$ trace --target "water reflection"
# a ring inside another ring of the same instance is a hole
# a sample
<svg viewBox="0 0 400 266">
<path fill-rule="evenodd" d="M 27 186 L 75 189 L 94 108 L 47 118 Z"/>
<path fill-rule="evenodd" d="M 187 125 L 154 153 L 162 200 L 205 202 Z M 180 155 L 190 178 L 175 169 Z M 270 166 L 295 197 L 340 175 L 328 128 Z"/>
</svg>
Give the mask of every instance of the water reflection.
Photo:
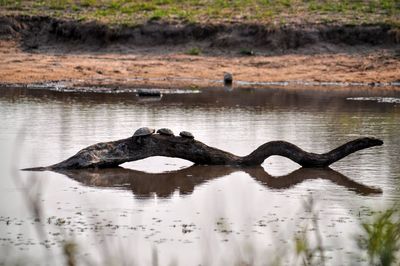
<svg viewBox="0 0 400 266">
<path fill-rule="evenodd" d="M 280 176 L 273 176 L 267 173 L 262 166 L 241 168 L 230 166 L 212 166 L 192 165 L 194 166 L 179 170 L 161 173 L 149 173 L 120 167 L 104 169 L 57 170 L 57 172 L 65 175 L 77 181 L 86 186 L 122 188 L 129 190 L 137 197 L 143 199 L 152 198 L 154 194 L 160 198 L 166 198 L 171 197 L 174 192 L 178 190 L 181 195 L 187 195 L 192 193 L 197 186 L 239 171 L 245 172 L 265 187 L 271 189 L 288 189 L 307 180 L 321 179 L 330 181 L 338 185 L 355 192 L 360 195 L 365 195 L 378 194 L 383 193 L 381 189 L 361 184 L 330 168 L 317 169 L 307 168 L 300 168 L 286 175 Z"/>
</svg>

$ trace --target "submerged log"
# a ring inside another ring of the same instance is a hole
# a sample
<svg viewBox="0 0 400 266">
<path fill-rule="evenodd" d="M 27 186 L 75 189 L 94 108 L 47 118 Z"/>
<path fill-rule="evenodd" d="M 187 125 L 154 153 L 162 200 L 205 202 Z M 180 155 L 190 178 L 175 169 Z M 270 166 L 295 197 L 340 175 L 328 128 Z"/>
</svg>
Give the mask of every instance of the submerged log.
<svg viewBox="0 0 400 266">
<path fill-rule="evenodd" d="M 83 149 L 73 156 L 64 161 L 47 167 L 26 169 L 24 170 L 44 170 L 67 169 L 98 168 L 116 167 L 122 163 L 134 161 L 154 156 L 159 156 L 172 157 L 184 159 L 200 165 L 223 165 L 254 166 L 262 164 L 264 160 L 273 155 L 279 155 L 290 159 L 304 167 L 326 167 L 350 154 L 362 149 L 382 145 L 384 141 L 374 138 L 360 138 L 349 142 L 329 152 L 321 154 L 306 152 L 294 144 L 284 141 L 274 141 L 268 142 L 262 145 L 247 156 L 237 156 L 228 152 L 211 147 L 197 140 L 178 136 L 168 136 L 157 134 L 153 134 L 148 136 L 132 137 L 115 141 L 101 143 L 95 144 Z"/>
</svg>

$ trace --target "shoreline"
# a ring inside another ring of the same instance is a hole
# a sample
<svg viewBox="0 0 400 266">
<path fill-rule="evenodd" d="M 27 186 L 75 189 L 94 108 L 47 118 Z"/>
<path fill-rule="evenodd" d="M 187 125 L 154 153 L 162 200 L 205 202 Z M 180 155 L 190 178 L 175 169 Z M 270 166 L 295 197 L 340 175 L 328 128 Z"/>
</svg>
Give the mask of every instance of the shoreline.
<svg viewBox="0 0 400 266">
<path fill-rule="evenodd" d="M 4 83 L 0 82 L 0 89 L 13 89 L 43 92 L 47 91 L 53 93 L 69 93 L 129 95 L 133 94 L 141 98 L 158 98 L 163 95 L 208 93 L 231 92 L 254 92 L 266 90 L 267 91 L 283 91 L 304 94 L 312 93 L 319 94 L 328 94 L 332 96 L 348 96 L 350 95 L 382 97 L 394 97 L 398 98 L 400 95 L 400 84 L 396 83 L 392 84 L 388 83 L 372 84 L 348 83 L 306 83 L 297 81 L 289 82 L 273 82 L 264 84 L 243 82 L 238 81 L 229 86 L 225 86 L 222 81 L 203 81 L 207 86 L 185 85 L 180 84 L 172 87 L 170 83 L 166 84 L 156 83 L 149 83 L 145 86 L 140 83 L 125 84 L 105 83 L 101 84 L 72 82 L 73 81 L 57 81 L 33 83 L 29 84 L 23 83 Z"/>
</svg>

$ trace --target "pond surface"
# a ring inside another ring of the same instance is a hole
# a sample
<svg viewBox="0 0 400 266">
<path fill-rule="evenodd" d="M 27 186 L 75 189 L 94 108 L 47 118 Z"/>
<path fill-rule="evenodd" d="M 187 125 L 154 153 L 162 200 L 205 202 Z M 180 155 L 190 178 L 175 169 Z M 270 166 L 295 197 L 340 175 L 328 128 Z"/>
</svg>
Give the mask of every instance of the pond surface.
<svg viewBox="0 0 400 266">
<path fill-rule="evenodd" d="M 312 198 L 314 214 L 318 216 L 318 226 L 329 265 L 347 265 L 351 262 L 363 263 L 355 238 L 361 233 L 360 223 L 369 219 L 371 212 L 389 207 L 400 200 L 400 114 L 399 93 L 376 88 L 372 90 L 326 89 L 321 90 L 247 89 L 228 91 L 221 89 L 211 89 L 198 93 L 165 94 L 159 101 L 139 98 L 133 93 L 64 93 L 39 89 L 0 88 L 0 165 L 1 169 L 0 190 L 0 263 L 44 264 L 53 265 L 64 262 L 63 251 L 65 240 L 76 243 L 77 260 L 82 264 L 191 265 L 231 265 L 235 263 L 263 265 L 279 262 L 284 265 L 292 265 L 300 262 L 296 256 L 294 240 L 302 230 L 306 231 L 311 243 L 315 243 L 316 235 L 311 219 L 312 213 L 306 211 L 306 205 Z M 169 127 L 176 133 L 183 130 L 191 131 L 197 139 L 209 145 L 240 155 L 246 155 L 268 140 L 287 140 L 311 152 L 326 152 L 350 140 L 363 136 L 373 136 L 383 140 L 385 145 L 357 152 L 332 165 L 332 170 L 299 169 L 298 165 L 285 158 L 275 156 L 267 159 L 260 167 L 245 169 L 217 166 L 193 166 L 190 162 L 178 159 L 158 157 L 125 164 L 121 168 L 110 170 L 73 171 L 64 173 L 18 171 L 22 168 L 49 165 L 64 160 L 83 148 L 94 143 L 126 138 L 142 125 L 156 128 Z M 35 219 L 31 200 L 36 201 L 42 219 Z"/>
</svg>

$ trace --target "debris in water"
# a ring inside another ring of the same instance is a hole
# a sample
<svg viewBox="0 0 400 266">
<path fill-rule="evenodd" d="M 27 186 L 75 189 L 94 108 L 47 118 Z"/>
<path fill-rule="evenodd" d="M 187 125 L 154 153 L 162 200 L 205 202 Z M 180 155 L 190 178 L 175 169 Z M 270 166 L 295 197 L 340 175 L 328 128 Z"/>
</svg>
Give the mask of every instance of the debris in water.
<svg viewBox="0 0 400 266">
<path fill-rule="evenodd" d="M 349 97 L 351 98 L 347 98 L 347 100 L 362 101 L 375 101 L 379 103 L 387 103 L 400 104 L 400 98 L 390 97 Z"/>
<path fill-rule="evenodd" d="M 138 89 L 137 95 L 140 97 L 161 97 L 162 95 L 160 91 L 161 90 L 147 89 L 140 89 L 139 91 Z"/>
</svg>

